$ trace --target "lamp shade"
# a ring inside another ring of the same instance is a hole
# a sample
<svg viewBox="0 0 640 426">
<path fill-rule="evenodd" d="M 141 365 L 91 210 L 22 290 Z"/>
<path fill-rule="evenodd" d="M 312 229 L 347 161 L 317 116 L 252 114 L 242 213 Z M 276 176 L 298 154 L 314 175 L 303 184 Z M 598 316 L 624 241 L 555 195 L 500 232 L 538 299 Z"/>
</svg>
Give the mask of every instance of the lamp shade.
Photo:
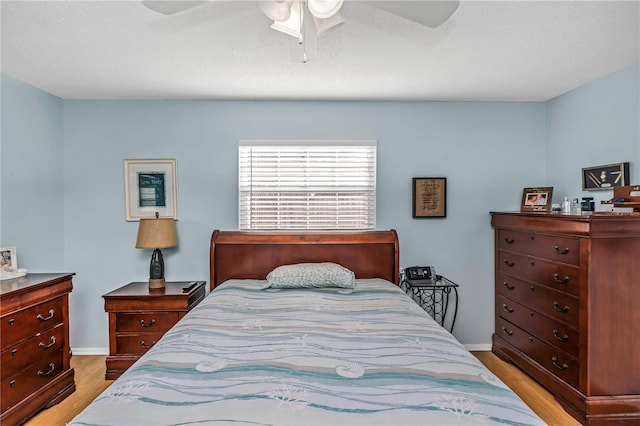
<svg viewBox="0 0 640 426">
<path fill-rule="evenodd" d="M 177 245 L 177 236 L 174 218 L 141 218 L 139 224 L 137 239 L 136 244 L 136 248 L 148 249 L 165 248 L 172 247 Z"/>
</svg>

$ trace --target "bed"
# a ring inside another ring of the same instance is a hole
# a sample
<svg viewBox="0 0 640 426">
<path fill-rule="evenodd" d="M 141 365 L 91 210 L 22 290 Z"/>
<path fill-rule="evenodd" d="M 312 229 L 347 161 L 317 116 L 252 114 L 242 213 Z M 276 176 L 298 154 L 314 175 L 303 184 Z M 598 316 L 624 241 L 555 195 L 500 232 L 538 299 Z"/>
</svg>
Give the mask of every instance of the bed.
<svg viewBox="0 0 640 426">
<path fill-rule="evenodd" d="M 69 424 L 74 426 L 85 425 L 459 425 L 541 425 L 545 424 L 507 387 L 399 288 L 398 241 L 395 231 L 320 233 L 249 233 L 230 231 L 213 231 L 210 250 L 210 294 Z M 327 270 L 340 278 L 327 287 L 312 281 Z M 300 265 L 313 274 L 299 276 Z M 351 273 L 356 280 L 342 279 Z"/>
</svg>

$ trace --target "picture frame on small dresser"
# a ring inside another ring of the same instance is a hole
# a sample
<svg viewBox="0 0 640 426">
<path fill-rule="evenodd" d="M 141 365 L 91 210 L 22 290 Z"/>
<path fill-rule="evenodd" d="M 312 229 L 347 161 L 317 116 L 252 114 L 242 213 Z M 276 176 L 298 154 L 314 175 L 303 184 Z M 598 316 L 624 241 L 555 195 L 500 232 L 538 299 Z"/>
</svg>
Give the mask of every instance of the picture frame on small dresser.
<svg viewBox="0 0 640 426">
<path fill-rule="evenodd" d="M 553 187 L 530 187 L 523 189 L 521 208 L 521 212 L 549 212 L 551 207 L 553 191 Z"/>
<path fill-rule="evenodd" d="M 0 268 L 9 271 L 13 270 L 18 269 L 17 254 L 16 247 L 2 247 L 0 250 Z"/>
<path fill-rule="evenodd" d="M 176 176 L 177 164 L 175 159 L 124 159 L 124 165 L 126 221 L 138 221 L 142 218 L 153 218 L 157 212 L 160 218 L 172 218 L 178 221 L 177 206 L 177 191 Z"/>
</svg>

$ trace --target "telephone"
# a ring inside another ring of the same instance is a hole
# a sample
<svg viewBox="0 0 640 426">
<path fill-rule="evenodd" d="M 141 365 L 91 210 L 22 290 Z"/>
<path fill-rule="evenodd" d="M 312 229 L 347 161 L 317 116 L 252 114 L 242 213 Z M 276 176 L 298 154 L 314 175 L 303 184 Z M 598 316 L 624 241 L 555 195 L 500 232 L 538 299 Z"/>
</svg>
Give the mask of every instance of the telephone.
<svg viewBox="0 0 640 426">
<path fill-rule="evenodd" d="M 405 278 L 410 281 L 418 281 L 422 283 L 429 284 L 434 284 L 437 280 L 437 275 L 434 267 L 430 266 L 415 266 L 413 267 L 409 267 L 405 269 Z"/>
</svg>

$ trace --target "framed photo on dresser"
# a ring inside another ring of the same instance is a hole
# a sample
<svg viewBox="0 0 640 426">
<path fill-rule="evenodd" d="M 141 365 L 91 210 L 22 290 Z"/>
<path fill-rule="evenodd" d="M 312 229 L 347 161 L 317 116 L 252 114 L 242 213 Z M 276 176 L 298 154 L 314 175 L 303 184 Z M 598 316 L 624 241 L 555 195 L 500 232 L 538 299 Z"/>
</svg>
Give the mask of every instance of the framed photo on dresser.
<svg viewBox="0 0 640 426">
<path fill-rule="evenodd" d="M 521 208 L 521 212 L 549 212 L 552 201 L 553 187 L 532 187 L 528 188 L 523 189 Z"/>
</svg>

